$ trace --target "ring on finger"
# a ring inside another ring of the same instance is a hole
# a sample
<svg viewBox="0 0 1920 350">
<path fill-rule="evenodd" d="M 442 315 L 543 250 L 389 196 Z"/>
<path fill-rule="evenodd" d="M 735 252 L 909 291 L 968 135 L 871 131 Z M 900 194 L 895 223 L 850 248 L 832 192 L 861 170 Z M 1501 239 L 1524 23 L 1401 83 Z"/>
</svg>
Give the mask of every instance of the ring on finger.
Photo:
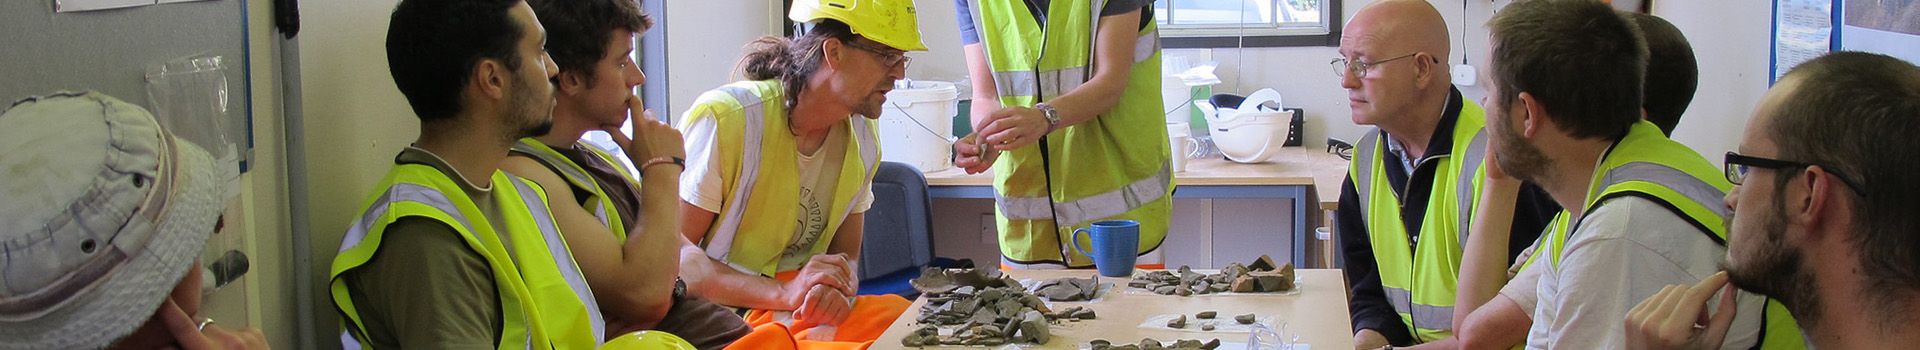
<svg viewBox="0 0 1920 350">
<path fill-rule="evenodd" d="M 215 323 L 215 321 L 209 317 L 203 320 L 198 323 L 196 329 L 201 332 L 203 332 L 207 326 Z"/>
</svg>

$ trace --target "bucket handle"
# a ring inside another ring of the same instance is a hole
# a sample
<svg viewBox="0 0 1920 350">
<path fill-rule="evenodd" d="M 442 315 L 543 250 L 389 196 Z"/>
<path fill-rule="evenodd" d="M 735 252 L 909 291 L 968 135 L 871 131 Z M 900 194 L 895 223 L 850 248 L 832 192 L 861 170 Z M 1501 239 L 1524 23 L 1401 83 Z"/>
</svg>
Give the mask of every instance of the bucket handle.
<svg viewBox="0 0 1920 350">
<path fill-rule="evenodd" d="M 949 135 L 942 135 L 922 123 L 905 108 L 901 106 L 898 102 L 888 101 L 887 103 L 891 105 L 901 113 L 906 115 L 907 119 L 925 131 L 946 143 L 950 149 L 956 143 L 958 139 Z"/>
</svg>

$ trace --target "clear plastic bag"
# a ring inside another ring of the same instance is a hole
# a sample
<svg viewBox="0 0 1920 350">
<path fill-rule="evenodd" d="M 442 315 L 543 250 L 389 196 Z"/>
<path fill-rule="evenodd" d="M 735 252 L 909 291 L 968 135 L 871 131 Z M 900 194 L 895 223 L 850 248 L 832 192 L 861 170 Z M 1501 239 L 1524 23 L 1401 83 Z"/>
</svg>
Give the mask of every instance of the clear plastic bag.
<svg viewBox="0 0 1920 350">
<path fill-rule="evenodd" d="M 229 90 L 226 67 L 221 56 L 200 55 L 178 59 L 150 67 L 145 75 L 151 111 L 162 126 L 178 138 L 191 142 L 209 152 L 224 167 L 231 167 L 228 176 L 237 178 L 244 145 L 237 143 L 245 139 L 244 120 L 235 120 L 229 107 Z"/>
</svg>

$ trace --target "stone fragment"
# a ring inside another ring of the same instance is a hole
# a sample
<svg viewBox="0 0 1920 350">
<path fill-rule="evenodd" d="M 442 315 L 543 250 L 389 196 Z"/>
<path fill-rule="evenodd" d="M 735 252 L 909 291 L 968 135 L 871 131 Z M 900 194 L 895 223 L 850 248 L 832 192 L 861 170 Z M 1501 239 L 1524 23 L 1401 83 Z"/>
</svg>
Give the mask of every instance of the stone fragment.
<svg viewBox="0 0 1920 350">
<path fill-rule="evenodd" d="M 1175 348 L 1192 349 L 1196 349 L 1200 347 L 1202 343 L 1200 341 L 1192 339 L 1182 339 L 1174 342 L 1171 347 Z"/>
<path fill-rule="evenodd" d="M 1254 278 L 1247 276 L 1242 276 L 1233 281 L 1230 287 L 1230 291 L 1244 293 L 1257 291 L 1257 285 Z"/>
<path fill-rule="evenodd" d="M 1234 319 L 1237 323 L 1242 324 L 1251 324 L 1256 321 L 1254 313 L 1244 314 L 1235 316 Z"/>
<path fill-rule="evenodd" d="M 1051 301 L 1077 301 L 1086 300 L 1081 289 L 1074 285 L 1067 283 L 1054 283 L 1038 289 L 1035 293 Z"/>
<path fill-rule="evenodd" d="M 1221 274 L 1229 278 L 1239 277 L 1237 275 L 1243 274 L 1247 271 L 1247 267 L 1245 265 L 1238 263 L 1231 263 L 1220 270 Z"/>
<path fill-rule="evenodd" d="M 1248 265 L 1248 269 L 1252 271 L 1271 271 L 1277 269 L 1280 265 L 1276 264 L 1272 258 L 1266 255 L 1262 255 L 1254 261 Z"/>
<path fill-rule="evenodd" d="M 1217 311 L 1203 311 L 1195 314 L 1195 318 L 1200 319 L 1214 319 L 1217 315 Z"/>
<path fill-rule="evenodd" d="M 1163 344 L 1157 340 L 1150 338 L 1145 338 L 1139 343 L 1139 347 L 1143 350 L 1159 350 L 1164 348 Z"/>
<path fill-rule="evenodd" d="M 938 327 L 931 325 L 926 325 L 909 334 L 902 339 L 902 346 L 915 347 L 939 345 L 938 332 Z"/>
<path fill-rule="evenodd" d="M 1254 279 L 1255 290 L 1258 292 L 1276 292 L 1289 290 L 1293 288 L 1293 281 L 1291 276 L 1276 272 L 1255 272 L 1248 274 L 1249 277 Z"/>
<path fill-rule="evenodd" d="M 1028 311 L 1021 316 L 1020 331 L 1021 336 L 1037 344 L 1045 344 L 1049 341 L 1051 337 L 1047 322 L 1043 315 L 1039 312 L 1035 311 Z"/>
<path fill-rule="evenodd" d="M 1229 283 L 1224 282 L 1222 283 L 1215 283 L 1210 285 L 1209 288 L 1211 291 L 1216 293 L 1229 291 L 1231 288 Z"/>
<path fill-rule="evenodd" d="M 1200 329 L 1204 331 L 1212 331 L 1216 329 L 1215 322 L 1209 321 L 1200 323 Z"/>
<path fill-rule="evenodd" d="M 1186 315 L 1182 314 L 1181 315 L 1177 315 L 1175 319 L 1168 321 L 1167 327 L 1177 329 L 1182 329 L 1186 327 L 1187 321 Z"/>
<path fill-rule="evenodd" d="M 1199 347 L 1204 350 L 1214 350 L 1221 346 L 1221 341 L 1217 338 L 1214 338 L 1206 342 Z"/>
<path fill-rule="evenodd" d="M 1154 293 L 1164 295 L 1170 295 L 1175 293 L 1175 287 L 1170 285 L 1166 285 L 1164 286 L 1155 287 L 1153 290 Z"/>
</svg>

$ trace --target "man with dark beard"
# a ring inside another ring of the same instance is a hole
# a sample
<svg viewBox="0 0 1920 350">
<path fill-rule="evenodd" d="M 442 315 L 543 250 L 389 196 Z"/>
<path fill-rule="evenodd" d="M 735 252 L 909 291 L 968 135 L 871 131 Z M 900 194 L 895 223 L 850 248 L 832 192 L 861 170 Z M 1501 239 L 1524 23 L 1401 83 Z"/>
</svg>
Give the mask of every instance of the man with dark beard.
<svg viewBox="0 0 1920 350">
<path fill-rule="evenodd" d="M 1726 208 L 1717 202 L 1731 186 L 1711 163 L 1687 147 L 1667 138 L 1657 126 L 1641 119 L 1643 80 L 1648 52 L 1640 33 L 1630 21 L 1600 2 L 1529 1 L 1512 4 L 1491 20 L 1488 122 L 1497 166 L 1516 178 L 1541 185 L 1565 210 L 1566 225 L 1550 225 L 1534 268 L 1542 268 L 1528 347 L 1533 348 L 1603 349 L 1625 346 L 1621 323 L 1634 303 L 1658 292 L 1665 284 L 1693 282 L 1714 273 L 1724 254 Z M 1734 336 L 1708 346 L 1746 349 L 1765 337 L 1768 343 L 1800 343 L 1796 336 L 1790 341 L 1776 340 L 1773 336 L 1796 335 L 1798 331 L 1760 332 L 1764 328 L 1793 329 L 1787 316 L 1762 318 L 1765 299 L 1745 293 L 1734 302 L 1744 316 L 1729 322 Z"/>
<path fill-rule="evenodd" d="M 390 71 L 420 121 L 420 135 L 413 145 L 403 150 L 346 235 L 329 271 L 331 300 L 343 318 L 349 347 L 396 348 L 594 348 L 604 339 L 605 325 L 595 299 L 554 226 L 542 188 L 498 169 L 513 144 L 520 138 L 544 134 L 551 128 L 555 64 L 544 52 L 545 33 L 533 10 L 522 0 L 406 0 L 395 6 L 386 42 Z"/>
<path fill-rule="evenodd" d="M 1805 330 L 1809 348 L 1868 349 L 1903 348 L 1920 344 L 1920 332 L 1911 331 L 1920 321 L 1920 276 L 1920 216 L 1913 215 L 1911 200 L 1920 197 L 1920 182 L 1910 179 L 1920 168 L 1920 150 L 1909 138 L 1920 131 L 1920 67 L 1887 56 L 1841 51 L 1801 64 L 1786 75 L 1765 95 L 1737 151 L 1726 153 L 1725 177 L 1738 186 L 1725 197 L 1725 206 L 1736 211 L 1730 228 L 1736 235 L 1728 254 L 1725 273 L 1713 275 L 1694 286 L 1673 285 L 1636 306 L 1626 322 L 1631 347 L 1647 349 L 1689 349 L 1722 338 L 1734 311 L 1711 312 L 1706 306 L 1709 296 L 1734 292 L 1726 284 L 1781 300 Z"/>
</svg>

